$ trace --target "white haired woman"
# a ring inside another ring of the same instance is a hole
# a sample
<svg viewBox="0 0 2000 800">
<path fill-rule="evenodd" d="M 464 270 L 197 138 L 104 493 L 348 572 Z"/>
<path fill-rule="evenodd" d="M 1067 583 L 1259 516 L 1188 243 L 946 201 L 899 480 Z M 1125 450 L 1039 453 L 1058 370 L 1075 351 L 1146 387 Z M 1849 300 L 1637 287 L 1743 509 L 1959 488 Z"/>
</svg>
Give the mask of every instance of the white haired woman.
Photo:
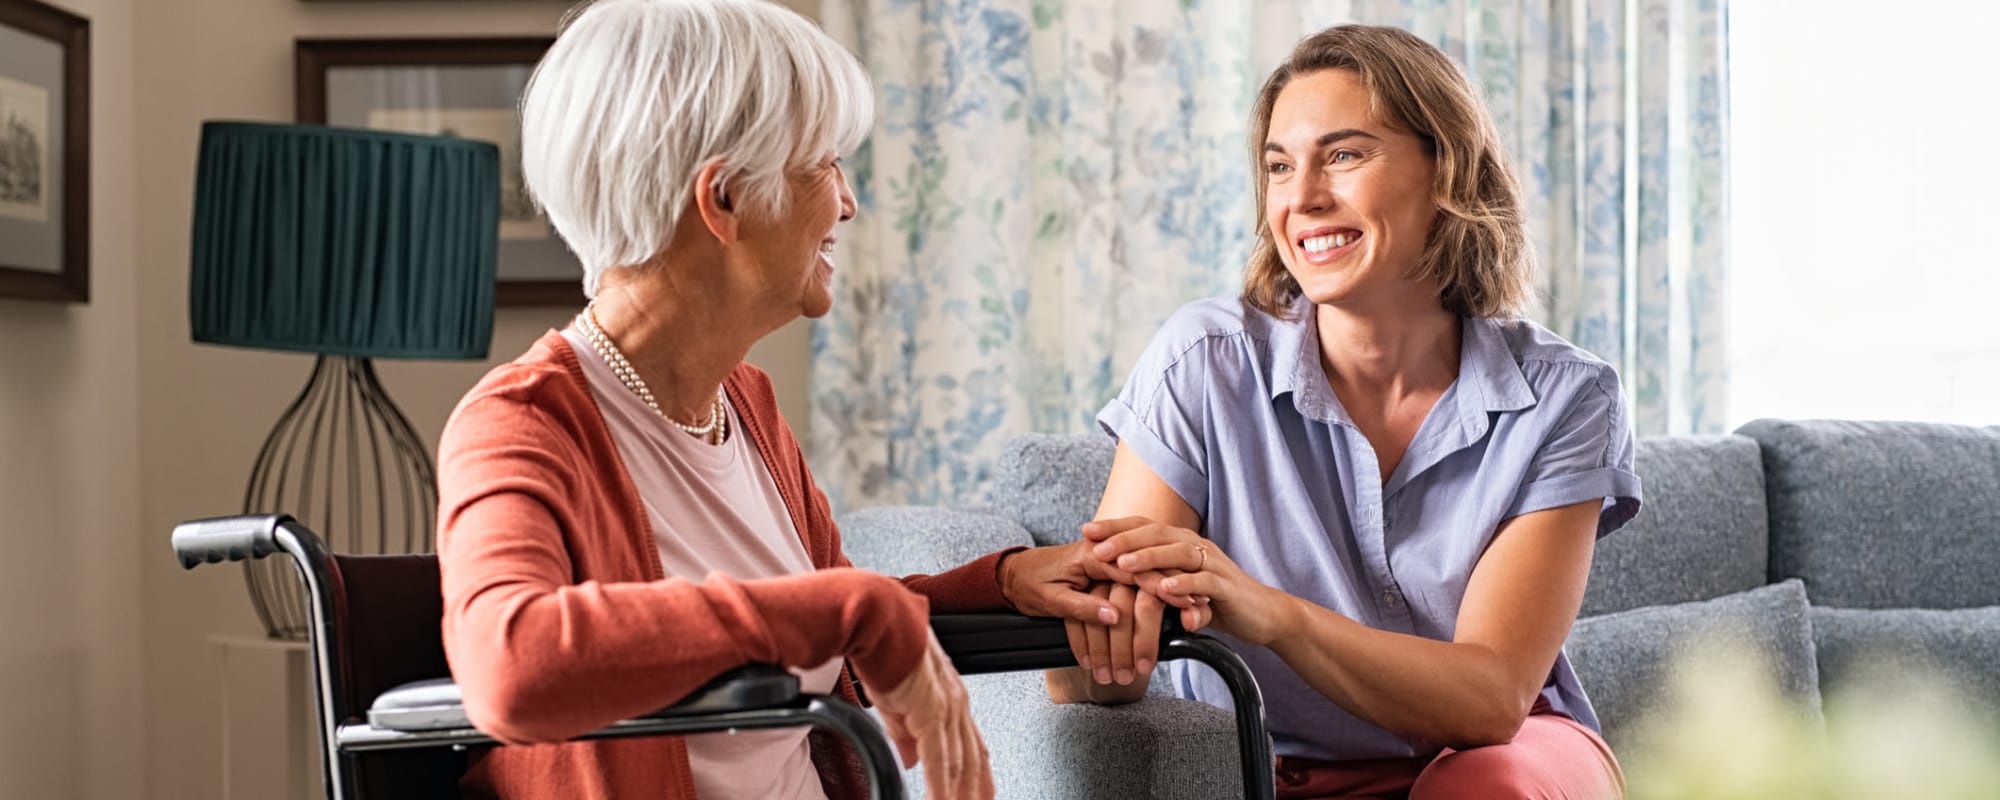
<svg viewBox="0 0 2000 800">
<path fill-rule="evenodd" d="M 799 673 L 807 690 L 856 697 L 847 675 L 867 686 L 906 762 L 921 759 L 932 798 L 991 797 L 992 778 L 957 675 L 929 632 L 927 611 L 1000 608 L 1110 622 L 1116 609 L 1079 589 L 1110 574 L 1079 546 L 998 552 L 941 575 L 894 579 L 849 568 L 828 509 L 776 404 L 767 375 L 742 361 L 754 342 L 795 318 L 828 312 L 835 227 L 855 210 L 837 155 L 856 146 L 871 124 L 872 92 L 859 65 L 820 30 L 790 11 L 756 0 L 602 0 L 574 15 L 537 69 L 523 100 L 523 155 L 526 183 L 583 265 L 590 304 L 567 329 L 546 333 L 527 353 L 489 373 L 456 408 L 440 443 L 440 534 L 445 649 L 474 725 L 509 744 L 550 743 L 672 704 L 720 672 L 751 662 L 779 663 Z M 851 798 L 863 794 L 863 779 L 837 741 L 792 730 L 497 748 L 477 755 L 463 787 L 470 795 L 515 798 Z"/>
</svg>

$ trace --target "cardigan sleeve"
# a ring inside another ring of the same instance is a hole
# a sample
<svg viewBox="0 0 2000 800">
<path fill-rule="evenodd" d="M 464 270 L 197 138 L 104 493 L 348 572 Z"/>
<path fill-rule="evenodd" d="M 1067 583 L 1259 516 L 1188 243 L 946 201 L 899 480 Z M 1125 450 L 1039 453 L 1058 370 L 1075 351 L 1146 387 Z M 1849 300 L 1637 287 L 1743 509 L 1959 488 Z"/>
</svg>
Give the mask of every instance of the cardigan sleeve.
<svg viewBox="0 0 2000 800">
<path fill-rule="evenodd" d="M 443 581 L 445 650 L 473 724 L 508 744 L 556 741 L 673 704 L 717 674 L 744 664 L 761 662 L 805 667 L 846 655 L 864 683 L 894 687 L 916 666 L 926 642 L 906 635 L 926 623 L 928 602 L 892 580 L 849 568 L 767 579 L 737 580 L 715 574 L 699 582 L 684 579 L 605 581 L 579 574 L 578 542 L 615 549 L 620 511 L 614 505 L 576 440 L 544 409 L 518 398 L 471 398 L 454 413 L 440 446 L 439 554 Z"/>
</svg>

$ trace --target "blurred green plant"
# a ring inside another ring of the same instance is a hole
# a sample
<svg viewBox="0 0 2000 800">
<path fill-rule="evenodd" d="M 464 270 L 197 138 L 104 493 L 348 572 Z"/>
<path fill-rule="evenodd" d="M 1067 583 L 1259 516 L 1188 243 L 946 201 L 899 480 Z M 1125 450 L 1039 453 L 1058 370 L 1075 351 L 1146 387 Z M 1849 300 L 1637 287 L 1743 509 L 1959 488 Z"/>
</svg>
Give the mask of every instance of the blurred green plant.
<svg viewBox="0 0 2000 800">
<path fill-rule="evenodd" d="M 1996 800 L 2000 793 L 2000 724 L 1971 712 L 1958 687 L 1929 665 L 1894 654 L 1882 654 L 1872 671 L 1831 689 L 1824 700 L 1824 727 L 1810 710 L 1783 698 L 1769 670 L 1753 649 L 1716 639 L 1690 649 L 1674 669 L 1673 704 L 1641 726 L 1643 746 L 1622 754 L 1631 800 L 1773 800 L 1783 798 L 1826 800 L 1905 798 Z"/>
</svg>

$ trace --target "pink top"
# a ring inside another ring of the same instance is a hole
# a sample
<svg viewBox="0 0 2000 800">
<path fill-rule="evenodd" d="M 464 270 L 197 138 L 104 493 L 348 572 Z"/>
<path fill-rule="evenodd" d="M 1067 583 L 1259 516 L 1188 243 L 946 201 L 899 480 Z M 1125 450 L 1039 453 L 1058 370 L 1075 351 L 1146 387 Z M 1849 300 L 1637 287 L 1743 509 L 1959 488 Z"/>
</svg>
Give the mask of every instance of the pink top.
<svg viewBox="0 0 2000 800">
<path fill-rule="evenodd" d="M 813 572 L 814 567 L 767 466 L 754 450 L 730 404 L 730 439 L 716 447 L 671 426 L 625 386 L 581 334 L 569 328 L 563 332 L 577 354 L 613 440 L 645 507 L 665 574 L 699 581 L 716 572 L 739 580 Z M 794 798 L 822 800 L 826 797 L 810 757 L 806 727 L 695 735 L 685 738 L 695 786 L 701 798 Z M 837 658 L 798 672 L 805 691 L 823 694 L 833 691 L 842 661 Z"/>
</svg>

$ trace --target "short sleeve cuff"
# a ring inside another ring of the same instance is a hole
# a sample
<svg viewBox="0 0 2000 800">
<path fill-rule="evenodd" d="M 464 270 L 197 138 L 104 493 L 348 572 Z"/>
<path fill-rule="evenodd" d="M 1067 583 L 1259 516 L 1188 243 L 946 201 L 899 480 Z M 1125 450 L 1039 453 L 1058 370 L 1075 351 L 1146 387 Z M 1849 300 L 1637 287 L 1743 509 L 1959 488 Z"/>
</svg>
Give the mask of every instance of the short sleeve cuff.
<svg viewBox="0 0 2000 800">
<path fill-rule="evenodd" d="M 1098 415 L 1097 421 L 1106 432 L 1127 446 L 1201 518 L 1206 519 L 1207 481 L 1202 472 L 1172 450 L 1164 441 L 1142 422 L 1138 414 L 1121 399 L 1114 399 Z"/>
<path fill-rule="evenodd" d="M 1600 515 L 1597 536 L 1602 537 L 1616 530 L 1634 517 L 1640 506 L 1640 481 L 1638 475 L 1612 466 L 1582 472 L 1556 476 L 1529 484 L 1522 490 L 1514 504 L 1504 516 L 1503 520 L 1539 511 L 1557 508 L 1599 498 L 1606 500 Z"/>
</svg>

